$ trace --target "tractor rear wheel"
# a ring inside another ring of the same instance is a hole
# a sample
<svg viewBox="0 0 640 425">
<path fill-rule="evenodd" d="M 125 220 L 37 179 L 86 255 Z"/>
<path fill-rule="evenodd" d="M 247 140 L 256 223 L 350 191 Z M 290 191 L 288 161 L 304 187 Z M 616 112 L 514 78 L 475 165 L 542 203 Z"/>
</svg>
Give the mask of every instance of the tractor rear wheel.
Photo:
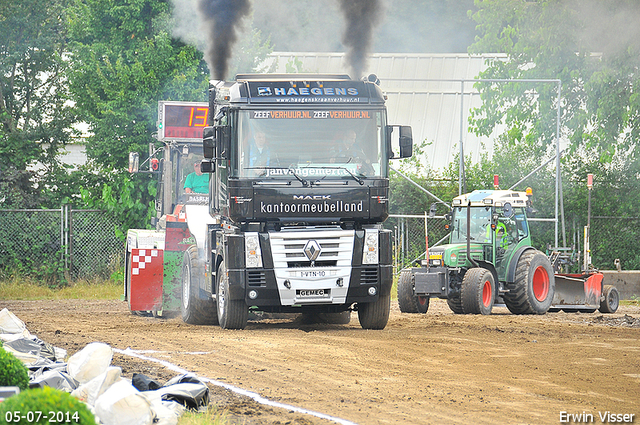
<svg viewBox="0 0 640 425">
<path fill-rule="evenodd" d="M 493 274 L 489 270 L 479 267 L 468 269 L 463 278 L 461 292 L 462 309 L 465 314 L 481 314 L 486 315 L 490 314 L 494 304 L 495 294 L 495 280 Z"/>
<path fill-rule="evenodd" d="M 235 300 L 230 299 L 229 281 L 224 260 L 219 265 L 217 273 L 216 300 L 218 317 L 220 326 L 224 329 L 245 329 L 248 319 L 248 307 L 243 299 Z"/>
<path fill-rule="evenodd" d="M 190 324 L 207 324 L 218 325 L 216 307 L 213 300 L 202 300 L 198 296 L 205 275 L 203 262 L 198 256 L 197 245 L 191 245 L 185 252 L 183 259 L 182 269 L 181 314 L 184 322 Z"/>
<path fill-rule="evenodd" d="M 602 313 L 615 313 L 619 306 L 619 294 L 617 290 L 614 286 L 610 285 L 604 285 L 603 291 L 604 299 L 600 304 L 599 311 Z"/>
<path fill-rule="evenodd" d="M 429 297 L 423 296 L 418 296 L 414 295 L 414 287 L 415 287 L 413 274 L 408 270 L 403 270 L 400 275 L 397 286 L 398 304 L 401 312 L 406 313 L 427 313 L 429 306 Z"/>
<path fill-rule="evenodd" d="M 514 314 L 545 314 L 549 309 L 553 300 L 555 292 L 555 279 L 552 267 L 550 262 L 546 255 L 536 249 L 531 249 L 522 254 L 517 263 L 515 275 L 515 282 L 503 296 L 507 308 Z"/>
</svg>

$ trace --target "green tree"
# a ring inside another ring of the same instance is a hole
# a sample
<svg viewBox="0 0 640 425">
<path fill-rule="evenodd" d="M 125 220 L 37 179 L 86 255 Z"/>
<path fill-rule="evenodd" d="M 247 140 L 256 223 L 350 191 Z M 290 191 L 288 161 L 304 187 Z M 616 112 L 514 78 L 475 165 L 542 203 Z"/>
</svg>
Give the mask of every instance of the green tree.
<svg viewBox="0 0 640 425">
<path fill-rule="evenodd" d="M 129 176 L 126 171 L 129 151 L 148 152 L 149 143 L 155 142 L 158 100 L 205 101 L 209 73 L 199 51 L 172 38 L 169 31 L 172 23 L 170 2 L 161 0 L 136 0 L 115 4 L 109 0 L 75 0 L 71 10 L 69 24 L 73 65 L 71 88 L 83 119 L 89 124 L 90 134 L 87 138 L 87 153 L 91 161 L 94 177 L 84 174 L 83 181 L 88 185 L 82 190 L 85 201 L 97 207 L 107 208 L 123 220 L 125 228 L 145 226 L 152 209 L 155 186 L 148 175 Z"/>
<path fill-rule="evenodd" d="M 67 88 L 68 84 L 67 77 L 68 62 L 65 20 L 67 0 L 54 0 L 43 3 L 33 0 L 25 0 L 17 2 L 0 1 L 0 194 L 0 204 L 6 207 L 36 207 L 46 203 L 45 188 L 50 189 L 44 176 L 60 169 L 57 158 L 60 147 L 69 142 L 75 134 L 72 126 L 76 119 Z M 43 167 L 39 173 L 27 170 L 38 161 Z"/>
<path fill-rule="evenodd" d="M 591 215 L 637 217 L 640 200 L 640 147 L 637 142 L 640 130 L 640 30 L 637 23 L 640 18 L 640 8 L 637 1 L 557 0 L 476 0 L 477 12 L 470 14 L 477 23 L 480 35 L 469 49 L 471 53 L 494 52 L 505 53 L 506 57 L 492 61 L 479 78 L 494 79 L 558 79 L 562 83 L 560 144 L 566 149 L 562 159 L 562 188 L 568 231 L 576 222 L 581 226 L 587 222 L 587 200 L 586 177 L 589 172 L 595 175 Z M 496 143 L 492 161 L 509 186 L 555 153 L 556 127 L 557 85 L 552 83 L 477 83 L 484 105 L 473 113 L 471 125 L 478 134 L 488 135 L 498 123 L 506 124 L 506 129 Z M 534 187 L 535 207 L 546 217 L 553 216 L 555 185 L 553 177 L 556 168 L 553 163 L 521 185 Z M 597 235 L 592 235 L 592 242 L 598 239 L 599 253 L 611 252 L 620 236 L 620 226 L 602 227 Z M 639 234 L 639 229 L 630 227 L 627 219 L 622 234 Z M 627 254 L 640 248 L 625 242 Z M 637 256 L 631 255 L 627 264 L 639 265 Z"/>
<path fill-rule="evenodd" d="M 99 173 L 101 178 L 89 176 L 85 172 L 78 178 L 87 184 L 82 191 L 84 200 L 94 206 L 108 209 L 124 221 L 124 228 L 145 226 L 153 210 L 156 185 L 149 175 L 130 176 L 126 171 L 129 152 L 147 152 L 149 143 L 159 144 L 155 138 L 157 130 L 157 106 L 159 100 L 206 101 L 208 84 L 210 74 L 201 52 L 195 47 L 173 38 L 172 33 L 180 14 L 174 14 L 172 2 L 168 0 L 134 0 L 116 5 L 110 0 L 75 0 L 70 15 L 69 25 L 72 44 L 73 73 L 71 80 L 71 88 L 83 119 L 89 124 L 90 134 L 87 139 L 87 153 L 93 164 L 90 168 Z M 252 72 L 271 50 L 269 40 L 264 41 L 259 31 L 252 30 L 240 43 L 232 66 L 239 72 Z"/>
<path fill-rule="evenodd" d="M 479 76 L 488 79 L 558 79 L 562 81 L 561 122 L 572 153 L 584 148 L 608 163 L 615 155 L 628 155 L 632 158 L 639 158 L 640 152 L 637 142 L 640 132 L 640 72 L 640 32 L 636 24 L 640 16 L 640 8 L 635 0 L 619 0 L 612 2 L 601 2 L 597 0 L 542 0 L 533 2 L 522 0 L 476 0 L 477 12 L 472 14 L 481 35 L 469 49 L 470 53 L 493 52 L 505 53 L 508 57 L 491 61 L 488 69 Z M 543 154 L 555 141 L 557 92 L 553 84 L 494 83 L 490 84 L 478 83 L 484 103 L 476 113 L 472 122 L 477 133 L 488 134 L 497 123 L 504 119 L 514 143 L 531 145 Z M 617 41 L 613 43 L 611 34 L 615 34 Z"/>
</svg>

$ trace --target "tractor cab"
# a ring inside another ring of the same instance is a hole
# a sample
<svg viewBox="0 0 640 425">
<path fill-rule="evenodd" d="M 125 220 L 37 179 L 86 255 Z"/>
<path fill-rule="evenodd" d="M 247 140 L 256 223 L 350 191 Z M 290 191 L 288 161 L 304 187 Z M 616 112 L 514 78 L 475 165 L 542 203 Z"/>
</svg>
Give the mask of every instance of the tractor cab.
<svg viewBox="0 0 640 425">
<path fill-rule="evenodd" d="M 504 190 L 478 190 L 454 198 L 452 205 L 449 244 L 430 249 L 430 259 L 441 260 L 447 267 L 473 267 L 472 261 L 494 265 L 499 279 L 503 279 L 506 273 L 510 258 L 519 247 L 531 245 L 531 240 L 526 215 L 526 210 L 530 203 L 528 196 L 523 192 Z"/>
</svg>

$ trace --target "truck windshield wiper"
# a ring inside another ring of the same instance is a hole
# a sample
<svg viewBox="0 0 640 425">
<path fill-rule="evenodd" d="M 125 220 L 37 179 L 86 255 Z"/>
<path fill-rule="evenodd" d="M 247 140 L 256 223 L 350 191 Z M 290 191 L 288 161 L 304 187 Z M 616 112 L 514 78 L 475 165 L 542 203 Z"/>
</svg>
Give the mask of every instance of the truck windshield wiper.
<svg viewBox="0 0 640 425">
<path fill-rule="evenodd" d="M 275 170 L 286 170 L 305 186 L 311 185 L 309 181 L 298 174 L 293 166 L 287 167 L 274 167 L 267 166 L 263 167 L 245 167 L 248 169 Z M 338 169 L 343 170 L 347 173 L 357 182 L 361 185 L 364 185 L 364 180 L 344 166 L 318 166 L 309 165 L 301 168 L 326 169 Z M 322 179 L 327 177 L 325 175 Z"/>
<path fill-rule="evenodd" d="M 305 186 L 305 187 L 309 185 L 309 182 L 298 174 L 293 166 L 287 167 L 278 167 L 265 166 L 261 167 L 244 167 L 247 169 L 257 169 L 264 170 L 266 173 L 266 170 L 286 170 L 292 175 Z"/>
<path fill-rule="evenodd" d="M 302 183 L 302 185 L 306 187 L 309 184 L 307 180 L 298 175 L 295 170 L 291 165 L 288 169 L 290 173 L 294 175 L 294 177 Z"/>
<path fill-rule="evenodd" d="M 313 168 L 330 169 L 340 169 L 345 171 L 355 180 L 361 185 L 365 184 L 363 179 L 362 179 L 347 168 L 342 166 L 323 166 L 321 167 L 315 167 Z"/>
</svg>

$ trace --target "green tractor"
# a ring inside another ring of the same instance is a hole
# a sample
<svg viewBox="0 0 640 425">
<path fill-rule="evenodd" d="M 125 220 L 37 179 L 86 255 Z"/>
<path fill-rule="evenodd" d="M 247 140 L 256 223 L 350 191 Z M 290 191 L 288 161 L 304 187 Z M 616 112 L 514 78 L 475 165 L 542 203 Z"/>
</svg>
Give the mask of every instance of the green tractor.
<svg viewBox="0 0 640 425">
<path fill-rule="evenodd" d="M 401 312 L 410 313 L 426 313 L 431 296 L 446 299 L 451 310 L 457 314 L 490 314 L 495 303 L 504 303 L 513 314 L 545 314 L 553 303 L 556 286 L 553 265 L 545 254 L 532 247 L 530 230 L 526 214 L 530 207 L 530 198 L 526 193 L 508 190 L 476 190 L 471 193 L 458 196 L 452 202 L 449 244 L 428 249 L 428 259 L 421 260 L 421 266 L 403 270 L 398 281 L 398 301 Z"/>
</svg>

